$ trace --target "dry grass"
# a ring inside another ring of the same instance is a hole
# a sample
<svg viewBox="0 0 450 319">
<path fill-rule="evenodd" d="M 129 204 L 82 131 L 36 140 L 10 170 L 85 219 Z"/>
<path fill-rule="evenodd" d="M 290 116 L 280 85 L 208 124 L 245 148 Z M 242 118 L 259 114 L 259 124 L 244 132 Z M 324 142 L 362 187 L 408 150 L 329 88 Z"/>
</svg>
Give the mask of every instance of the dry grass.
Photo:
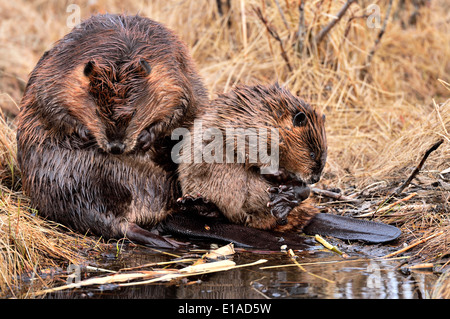
<svg viewBox="0 0 450 319">
<path fill-rule="evenodd" d="M 85 260 L 80 252 L 90 248 L 95 248 L 97 244 L 95 238 L 86 238 L 78 234 L 74 234 L 54 223 L 36 217 L 36 211 L 30 208 L 28 198 L 23 195 L 20 190 L 20 175 L 16 167 L 15 154 L 15 132 L 13 128 L 0 118 L 1 129 L 0 134 L 0 206 L 0 296 L 26 297 L 30 291 L 22 289 L 21 276 L 25 275 L 32 276 L 41 282 L 45 282 L 38 274 L 50 267 L 59 267 L 67 263 L 82 264 Z"/>
<path fill-rule="evenodd" d="M 344 16 L 316 47 L 312 40 L 332 19 L 346 1 L 314 0 L 304 2 L 304 36 L 299 43 L 299 1 L 279 0 L 231 0 L 231 9 L 224 6 L 223 16 L 219 15 L 215 1 L 78 1 L 83 19 L 97 12 L 116 12 L 139 13 L 164 23 L 176 31 L 188 44 L 211 95 L 227 90 L 237 83 L 267 83 L 278 81 L 327 114 L 329 158 L 321 186 L 339 187 L 348 193 L 352 189 L 359 191 L 382 180 L 387 189 L 378 189 L 380 199 L 386 194 L 386 190 L 406 179 L 427 149 L 441 137 L 445 142 L 430 156 L 415 182 L 426 189 L 409 204 L 429 204 L 411 214 L 405 206 L 391 216 L 377 217 L 381 220 L 402 226 L 406 242 L 426 235 L 444 229 L 444 234 L 417 247 L 414 253 L 424 259 L 437 261 L 450 253 L 449 206 L 448 184 L 450 176 L 439 173 L 449 168 L 450 148 L 450 93 L 449 89 L 450 51 L 450 6 L 446 0 L 433 0 L 418 10 L 408 1 L 402 9 L 398 0 L 394 1 L 386 29 L 369 66 L 365 64 L 381 29 L 367 28 L 364 8 L 373 2 L 379 5 L 383 23 L 389 0 L 359 1 L 351 6 Z M 70 245 L 61 245 L 60 234 L 46 232 L 54 231 L 50 225 L 25 213 L 27 199 L 20 194 L 20 175 L 16 169 L 14 123 L 1 123 L 0 135 L 1 223 L 0 287 L 3 292 L 6 284 L 11 290 L 13 284 L 5 275 L 31 269 L 59 258 L 66 260 L 77 257 Z M 0 43 L 0 105 L 5 112 L 15 113 L 28 75 L 43 52 L 71 29 L 67 25 L 67 5 L 76 1 L 18 1 L 1 2 Z M 273 33 L 271 34 L 254 10 L 258 8 Z M 412 16 L 417 16 L 415 25 L 410 23 Z M 70 235 L 75 244 L 79 244 L 78 238 Z M 441 183 L 433 188 L 430 184 Z M 360 72 L 366 67 L 367 73 Z"/>
</svg>

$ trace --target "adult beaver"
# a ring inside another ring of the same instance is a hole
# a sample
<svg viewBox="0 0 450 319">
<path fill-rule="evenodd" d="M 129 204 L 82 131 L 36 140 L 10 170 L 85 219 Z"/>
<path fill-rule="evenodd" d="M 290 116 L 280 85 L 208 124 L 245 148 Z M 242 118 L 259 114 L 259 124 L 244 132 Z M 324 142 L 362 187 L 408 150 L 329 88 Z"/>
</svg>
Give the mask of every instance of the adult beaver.
<svg viewBox="0 0 450 319">
<path fill-rule="evenodd" d="M 176 166 L 170 163 L 170 135 L 174 128 L 190 125 L 199 106 L 207 102 L 207 94 L 185 44 L 171 31 L 161 24 L 143 17 L 105 14 L 91 17 L 76 27 L 43 55 L 32 72 L 22 100 L 18 123 L 18 163 L 22 173 L 23 189 L 41 215 L 61 223 L 83 233 L 88 231 L 106 238 L 126 237 L 137 242 L 160 246 L 173 246 L 173 241 L 158 236 L 143 228 L 153 226 L 166 217 L 179 194 L 176 177 Z"/>
<path fill-rule="evenodd" d="M 329 235 L 344 239 L 361 240 L 372 242 L 382 242 L 395 239 L 400 233 L 397 228 L 379 223 L 364 221 L 333 215 L 323 214 L 307 200 L 309 193 L 308 184 L 315 183 L 319 180 L 327 159 L 327 142 L 325 130 L 325 117 L 307 103 L 292 94 L 286 89 L 277 84 L 269 86 L 239 86 L 227 93 L 221 94 L 200 112 L 189 133 L 184 135 L 177 155 L 174 151 L 174 158 L 180 162 L 178 170 L 180 183 L 185 197 L 178 199 L 186 212 L 185 216 L 173 215 L 164 225 L 172 232 L 200 237 L 213 238 L 259 246 L 264 245 L 265 238 L 261 237 L 258 244 L 258 236 L 267 236 L 255 230 L 245 229 L 235 225 L 280 232 L 285 236 L 289 233 L 304 231 L 308 233 Z M 214 217 L 200 221 L 198 215 Z M 194 212 L 194 218 L 185 217 Z M 226 220 L 219 220 L 223 214 Z M 201 226 L 208 223 L 207 229 Z M 291 236 L 290 243 L 295 243 Z"/>
</svg>

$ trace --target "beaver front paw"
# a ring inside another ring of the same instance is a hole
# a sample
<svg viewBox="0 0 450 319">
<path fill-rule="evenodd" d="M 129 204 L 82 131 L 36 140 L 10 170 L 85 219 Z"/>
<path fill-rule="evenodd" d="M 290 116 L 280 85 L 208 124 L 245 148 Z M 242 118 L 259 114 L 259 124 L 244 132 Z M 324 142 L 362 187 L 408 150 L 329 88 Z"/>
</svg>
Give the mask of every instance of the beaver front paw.
<svg viewBox="0 0 450 319">
<path fill-rule="evenodd" d="M 80 127 L 76 127 L 73 133 L 69 139 L 68 141 L 72 147 L 77 148 L 85 148 L 90 147 L 96 144 L 96 142 L 94 138 L 85 127 L 84 127 L 78 126 Z"/>
<path fill-rule="evenodd" d="M 268 189 L 269 194 L 270 198 L 270 202 L 266 205 L 271 208 L 271 214 L 277 218 L 277 223 L 280 225 L 285 225 L 287 222 L 287 217 L 293 208 L 299 205 L 303 201 L 309 197 L 310 191 L 309 187 L 302 183 L 297 182 L 293 182 L 285 185 L 281 185 L 277 187 L 272 187 Z"/>
<path fill-rule="evenodd" d="M 148 151 L 154 143 L 156 135 L 155 135 L 154 131 L 150 128 L 146 129 L 144 129 L 139 135 L 137 141 L 136 149 L 140 150 L 144 152 Z"/>
<path fill-rule="evenodd" d="M 181 210 L 195 213 L 201 216 L 206 217 L 213 218 L 217 218 L 221 216 L 220 211 L 215 204 L 202 197 L 201 195 L 194 196 L 187 194 L 177 199 L 177 202 Z"/>
</svg>

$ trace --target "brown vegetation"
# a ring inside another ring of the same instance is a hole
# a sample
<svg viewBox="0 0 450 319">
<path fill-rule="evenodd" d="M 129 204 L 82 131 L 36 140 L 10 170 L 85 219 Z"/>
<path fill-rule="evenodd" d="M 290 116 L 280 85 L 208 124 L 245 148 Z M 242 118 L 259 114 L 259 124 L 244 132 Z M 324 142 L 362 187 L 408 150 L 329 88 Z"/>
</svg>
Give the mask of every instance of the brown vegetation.
<svg viewBox="0 0 450 319">
<path fill-rule="evenodd" d="M 449 3 L 444 0 L 418 1 L 358 1 L 300 0 L 292 1 L 232 0 L 229 7 L 223 0 L 220 13 L 216 1 L 86 1 L 78 2 L 82 19 L 96 12 L 117 12 L 138 13 L 164 23 L 176 31 L 188 45 L 211 94 L 228 90 L 237 83 L 249 84 L 279 82 L 326 114 L 329 151 L 328 161 L 320 188 L 340 188 L 344 194 L 359 201 L 349 204 L 320 201 L 323 209 L 336 213 L 361 215 L 399 226 L 403 232 L 401 240 L 409 245 L 423 240 L 406 252 L 418 259 L 446 266 L 450 252 L 450 174 L 449 169 L 450 147 L 450 78 Z M 62 259 L 81 258 L 78 253 L 79 237 L 55 232 L 52 225 L 28 214 L 26 209 L 27 199 L 21 194 L 20 175 L 16 168 L 14 121 L 9 118 L 0 123 L 0 170 L 1 192 L 0 225 L 0 290 L 13 289 L 12 276 Z M 8 115 L 16 112 L 28 75 L 44 51 L 70 30 L 66 23 L 72 12 L 65 12 L 71 1 L 47 1 L 31 2 L 20 0 L 1 3 L 0 43 L 0 106 Z M 415 192 L 414 196 L 388 209 L 381 208 L 390 194 L 407 179 L 430 147 L 442 138 L 443 142 L 428 158 L 410 185 L 387 205 Z M 369 28 L 366 22 L 374 17 L 364 9 L 372 2 L 380 6 L 380 28 Z M 347 2 L 352 2 L 336 24 L 333 20 Z M 442 284 L 440 295 L 448 294 L 448 285 Z"/>
</svg>

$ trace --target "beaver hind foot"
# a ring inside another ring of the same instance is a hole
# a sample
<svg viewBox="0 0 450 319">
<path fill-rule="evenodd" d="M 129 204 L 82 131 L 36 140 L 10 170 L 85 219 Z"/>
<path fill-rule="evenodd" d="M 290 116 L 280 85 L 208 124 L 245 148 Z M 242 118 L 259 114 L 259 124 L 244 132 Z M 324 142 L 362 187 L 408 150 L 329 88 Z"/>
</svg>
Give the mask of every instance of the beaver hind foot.
<svg viewBox="0 0 450 319">
<path fill-rule="evenodd" d="M 175 241 L 169 238 L 163 237 L 157 234 L 155 234 L 133 223 L 129 223 L 126 233 L 126 238 L 134 242 L 135 242 L 151 246 L 152 247 L 165 248 L 170 249 L 179 248 L 180 246 L 186 244 Z"/>
</svg>

